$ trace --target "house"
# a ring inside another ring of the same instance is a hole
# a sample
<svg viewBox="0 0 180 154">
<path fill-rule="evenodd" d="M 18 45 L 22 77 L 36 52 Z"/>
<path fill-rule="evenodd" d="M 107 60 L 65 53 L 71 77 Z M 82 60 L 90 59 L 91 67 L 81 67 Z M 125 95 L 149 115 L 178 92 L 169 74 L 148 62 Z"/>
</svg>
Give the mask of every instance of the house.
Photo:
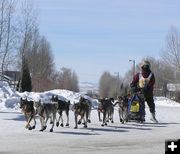
<svg viewBox="0 0 180 154">
<path fill-rule="evenodd" d="M 4 71 L 4 73 L 3 74 L 11 78 L 12 79 L 14 80 L 12 81 L 19 81 L 21 77 L 21 72 L 19 71 Z"/>
<path fill-rule="evenodd" d="M 0 71 L 0 79 L 1 81 L 5 81 L 9 83 L 9 84 L 15 88 L 17 85 L 19 81 L 21 76 L 21 72 L 17 71 L 4 71 L 3 75 Z"/>
</svg>

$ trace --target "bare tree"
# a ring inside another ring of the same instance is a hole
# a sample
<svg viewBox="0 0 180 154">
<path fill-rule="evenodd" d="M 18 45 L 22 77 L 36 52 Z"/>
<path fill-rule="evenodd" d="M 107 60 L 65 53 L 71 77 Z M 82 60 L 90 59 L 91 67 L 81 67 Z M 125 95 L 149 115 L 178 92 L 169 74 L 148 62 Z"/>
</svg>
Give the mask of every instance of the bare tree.
<svg viewBox="0 0 180 154">
<path fill-rule="evenodd" d="M 180 35 L 176 28 L 175 27 L 171 27 L 171 28 L 167 36 L 166 41 L 166 45 L 164 50 L 163 51 L 162 57 L 164 61 L 165 62 L 173 67 L 177 69 L 180 69 Z"/>
<path fill-rule="evenodd" d="M 20 58 L 21 62 L 20 65 L 21 65 L 23 57 L 26 56 L 24 57 L 28 56 L 28 52 L 31 52 L 33 43 L 33 36 L 36 32 L 38 28 L 37 19 L 37 9 L 36 9 L 34 4 L 30 1 L 26 0 L 22 2 L 21 13 L 22 11 L 22 13 L 19 26 L 20 26 L 20 31 L 21 43 L 22 41 L 20 48 Z M 27 57 L 26 59 L 28 59 Z"/>
<path fill-rule="evenodd" d="M 59 84 L 59 88 L 64 89 L 71 90 L 77 92 L 79 92 L 79 87 L 78 78 L 74 70 L 73 72 L 71 69 L 63 67 L 63 69 L 62 67 L 59 73 L 59 78 L 58 80 Z"/>
<path fill-rule="evenodd" d="M 54 60 L 50 44 L 45 37 L 40 35 L 39 33 L 37 16 L 38 12 L 37 8 L 35 6 L 31 1 L 25 0 L 23 3 L 21 8 L 22 12 L 22 17 L 20 21 L 20 28 L 21 26 L 20 36 L 21 40 L 19 52 L 19 58 L 20 64 L 19 62 L 20 69 L 22 64 L 22 59 L 27 59 L 29 68 L 32 78 L 32 82 L 33 90 L 36 91 L 41 91 L 50 89 L 53 82 L 51 78 L 51 74 L 54 68 Z"/>
<path fill-rule="evenodd" d="M 120 88 L 116 86 L 121 84 L 117 83 L 122 81 L 119 81 L 121 80 L 117 81 L 117 77 L 113 75 L 112 76 L 109 72 L 105 71 L 101 76 L 99 82 L 99 93 L 101 97 L 115 97 L 120 94 Z"/>
<path fill-rule="evenodd" d="M 106 71 L 106 72 L 103 73 L 100 78 L 99 83 L 99 93 L 101 97 L 108 97 L 109 95 L 109 93 L 111 81 L 110 79 L 111 77 L 110 73 Z"/>
<path fill-rule="evenodd" d="M 16 41 L 17 43 L 16 34 L 16 21 L 15 23 L 14 18 L 15 4 L 15 0 L 1 0 L 0 3 L 0 39 L 0 53 L 2 58 L 1 65 L 1 72 L 3 73 L 6 66 L 6 69 L 10 61 L 12 64 L 12 59 L 10 59 L 15 51 L 16 49 Z"/>
<path fill-rule="evenodd" d="M 51 76 L 52 78 L 51 74 L 53 73 L 54 65 L 54 59 L 53 57 L 51 48 L 49 42 L 44 38 L 46 37 L 42 37 L 40 41 L 39 40 L 39 45 L 37 49 L 32 51 L 30 55 L 29 54 L 29 59 L 30 69 L 32 74 L 33 82 L 33 86 L 34 90 L 39 91 L 50 89 L 51 87 L 52 81 L 53 83 Z"/>
<path fill-rule="evenodd" d="M 72 72 L 71 82 L 72 86 L 72 90 L 76 92 L 79 92 L 79 83 L 77 73 L 76 75 L 75 71 Z"/>
<path fill-rule="evenodd" d="M 180 83 L 180 78 L 179 80 L 178 75 L 180 72 L 180 34 L 178 30 L 177 31 L 176 27 L 171 27 L 171 28 L 167 36 L 165 44 L 165 48 L 163 49 L 162 56 L 163 62 L 172 67 L 172 69 L 174 73 L 171 74 L 171 76 L 174 76 L 174 80 L 170 82 L 173 83 Z M 176 92 L 176 96 L 175 96 L 177 100 L 180 100 L 180 93 L 178 92 Z"/>
</svg>

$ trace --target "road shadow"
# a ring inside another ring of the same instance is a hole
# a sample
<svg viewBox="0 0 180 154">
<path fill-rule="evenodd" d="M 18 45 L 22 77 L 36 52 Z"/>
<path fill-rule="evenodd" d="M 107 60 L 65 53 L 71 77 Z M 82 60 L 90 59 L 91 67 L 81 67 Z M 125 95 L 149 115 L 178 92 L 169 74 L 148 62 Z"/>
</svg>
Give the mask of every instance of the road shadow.
<svg viewBox="0 0 180 154">
<path fill-rule="evenodd" d="M 87 136 L 92 135 L 99 135 L 101 134 L 90 132 L 81 132 L 71 131 L 63 132 L 65 131 L 61 132 L 52 132 L 55 133 L 60 134 L 73 135 L 83 135 Z"/>
<path fill-rule="evenodd" d="M 138 127 L 146 127 L 153 128 L 157 128 L 160 127 L 158 128 L 168 127 L 168 125 L 179 125 L 180 123 L 171 122 L 167 123 L 159 122 L 160 123 L 146 122 L 141 124 L 139 123 L 131 123 L 133 124 L 129 123 L 125 124 L 126 125 Z"/>
<path fill-rule="evenodd" d="M 7 113 L 14 114 L 21 114 L 21 112 L 16 111 L 18 112 L 10 112 L 4 111 L 0 111 L 0 115 L 1 113 L 4 114 L 2 113 L 7 114 Z"/>
<path fill-rule="evenodd" d="M 125 125 L 122 125 L 120 126 L 106 126 L 108 127 L 118 129 L 123 129 L 136 130 L 147 130 L 148 131 L 153 129 L 150 128 L 145 128 L 141 126 L 132 127 L 134 126 L 130 125 L 132 126 Z"/>
<path fill-rule="evenodd" d="M 136 123 L 138 124 L 128 124 L 128 126 L 140 127 L 147 128 L 157 128 L 160 127 L 158 128 L 167 127 L 167 125 L 158 124 L 150 123 L 140 124 Z M 127 125 L 127 124 L 126 123 L 126 125 Z"/>
<path fill-rule="evenodd" d="M 8 120 L 21 121 L 25 121 L 25 117 L 22 113 L 22 115 L 18 115 L 17 117 L 9 119 L 8 118 L 3 120 Z"/>
<path fill-rule="evenodd" d="M 88 130 L 95 131 L 108 132 L 119 132 L 117 133 L 122 132 L 128 132 L 128 130 L 121 130 L 123 129 L 119 127 L 119 129 L 117 129 L 117 128 L 112 126 L 112 127 L 109 126 L 105 126 L 101 128 L 87 128 Z"/>
<path fill-rule="evenodd" d="M 179 125 L 180 123 L 174 122 L 160 122 L 156 124 L 163 125 L 168 125 L 172 124 L 175 125 Z"/>
<path fill-rule="evenodd" d="M 0 114 L 13 114 L 18 115 L 14 118 L 9 119 L 7 118 L 3 120 L 10 120 L 21 121 L 25 121 L 25 116 L 20 112 L 8 112 L 0 111 Z"/>
<path fill-rule="evenodd" d="M 113 127 L 119 129 L 119 128 L 123 129 L 121 128 L 125 129 L 129 129 L 133 130 L 131 129 L 142 130 L 152 130 L 154 128 L 164 128 L 169 126 L 167 125 L 179 125 L 180 123 L 171 122 L 167 123 L 162 122 L 158 123 L 149 122 L 141 123 L 129 123 L 131 122 L 123 124 L 120 126 L 107 126 L 109 127 Z"/>
<path fill-rule="evenodd" d="M 94 127 L 90 127 L 86 128 L 79 128 L 76 130 L 75 128 L 74 131 L 69 131 L 65 132 L 67 131 L 63 132 L 65 131 L 59 132 L 53 132 L 56 133 L 64 134 L 79 135 L 102 135 L 97 132 L 101 132 L 119 132 L 117 133 L 124 132 L 128 132 L 128 130 L 122 130 L 122 127 L 121 129 L 117 129 L 112 127 L 104 127 L 100 128 Z M 79 132 L 79 130 L 84 131 L 85 129 L 85 131 L 89 130 L 91 132 Z M 78 133 L 77 131 L 78 129 Z"/>
</svg>

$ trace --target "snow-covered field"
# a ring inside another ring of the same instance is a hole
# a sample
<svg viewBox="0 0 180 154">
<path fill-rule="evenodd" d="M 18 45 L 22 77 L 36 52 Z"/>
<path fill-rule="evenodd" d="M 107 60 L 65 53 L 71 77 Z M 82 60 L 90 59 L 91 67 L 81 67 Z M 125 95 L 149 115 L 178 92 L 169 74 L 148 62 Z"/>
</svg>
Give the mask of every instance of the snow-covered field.
<svg viewBox="0 0 180 154">
<path fill-rule="evenodd" d="M 120 124 L 118 117 L 117 110 L 115 108 L 114 123 L 109 123 L 108 126 L 102 127 L 100 122 L 98 122 L 97 111 L 93 109 L 91 116 L 92 123 L 88 124 L 88 128 L 86 129 L 81 125 L 79 125 L 79 129 L 74 129 L 74 116 L 72 111 L 70 111 L 70 127 L 55 127 L 52 133 L 49 132 L 50 126 L 43 132 L 39 132 L 40 127 L 40 123 L 37 117 L 37 125 L 36 129 L 30 131 L 24 128 L 25 124 L 23 115 L 18 108 L 18 101 L 20 97 L 28 97 L 28 99 L 42 99 L 45 103 L 50 95 L 57 94 L 63 98 L 61 99 L 68 99 L 72 102 L 77 102 L 81 94 L 63 90 L 54 90 L 42 93 L 18 93 L 10 89 L 8 85 L 0 82 L 0 154 L 10 153 L 23 154 L 37 154 L 72 153 L 98 153 L 96 154 L 103 153 L 139 154 L 139 153 L 144 154 L 165 154 L 165 139 L 180 139 L 180 105 L 177 103 L 162 97 L 155 98 L 157 118 L 160 122 L 157 124 L 151 123 L 148 107 L 146 107 L 146 124 L 132 123 Z M 95 106 L 96 104 L 96 100 L 92 100 Z"/>
</svg>

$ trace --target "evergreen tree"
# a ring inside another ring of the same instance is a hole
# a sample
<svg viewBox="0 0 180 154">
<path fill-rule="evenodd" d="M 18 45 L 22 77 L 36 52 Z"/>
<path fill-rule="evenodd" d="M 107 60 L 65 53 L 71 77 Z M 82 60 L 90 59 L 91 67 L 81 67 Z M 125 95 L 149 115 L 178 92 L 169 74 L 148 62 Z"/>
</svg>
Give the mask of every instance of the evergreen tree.
<svg viewBox="0 0 180 154">
<path fill-rule="evenodd" d="M 28 64 L 25 58 L 23 58 L 22 68 L 22 72 L 21 85 L 21 92 L 27 91 L 30 92 L 32 91 L 32 85 L 31 78 L 29 70 Z"/>
</svg>

